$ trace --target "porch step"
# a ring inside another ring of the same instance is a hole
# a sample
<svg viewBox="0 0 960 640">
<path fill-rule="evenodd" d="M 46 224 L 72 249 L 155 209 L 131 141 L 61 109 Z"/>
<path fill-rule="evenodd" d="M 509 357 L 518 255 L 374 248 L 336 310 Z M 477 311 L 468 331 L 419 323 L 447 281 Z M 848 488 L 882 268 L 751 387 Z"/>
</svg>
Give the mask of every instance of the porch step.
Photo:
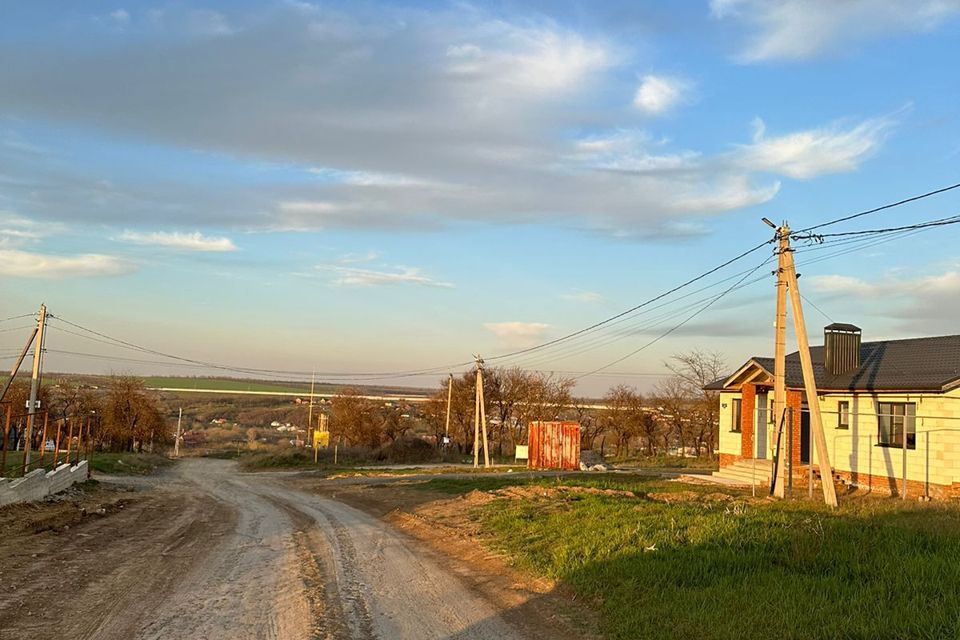
<svg viewBox="0 0 960 640">
<path fill-rule="evenodd" d="M 736 482 L 740 484 L 749 485 L 753 484 L 762 485 L 769 484 L 772 471 L 772 462 L 765 460 L 758 460 L 754 461 L 742 461 L 723 467 L 712 474 L 715 477 Z"/>
</svg>

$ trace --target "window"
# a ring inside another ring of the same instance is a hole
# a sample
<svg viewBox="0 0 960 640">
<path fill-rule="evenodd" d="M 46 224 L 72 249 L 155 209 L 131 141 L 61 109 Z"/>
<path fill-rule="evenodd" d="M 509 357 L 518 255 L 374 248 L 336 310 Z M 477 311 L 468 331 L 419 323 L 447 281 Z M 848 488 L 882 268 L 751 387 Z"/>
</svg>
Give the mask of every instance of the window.
<svg viewBox="0 0 960 640">
<path fill-rule="evenodd" d="M 732 400 L 732 417 L 731 432 L 741 432 L 742 403 L 741 399 L 737 398 Z"/>
<path fill-rule="evenodd" d="M 906 434 L 906 444 L 908 449 L 916 449 L 916 430 L 915 403 L 878 403 L 878 423 L 879 427 L 878 440 L 878 445 L 900 448 L 904 446 L 904 434 Z"/>
<path fill-rule="evenodd" d="M 849 409 L 849 401 L 840 401 L 838 404 L 838 418 L 837 429 L 849 429 L 850 424 Z"/>
</svg>

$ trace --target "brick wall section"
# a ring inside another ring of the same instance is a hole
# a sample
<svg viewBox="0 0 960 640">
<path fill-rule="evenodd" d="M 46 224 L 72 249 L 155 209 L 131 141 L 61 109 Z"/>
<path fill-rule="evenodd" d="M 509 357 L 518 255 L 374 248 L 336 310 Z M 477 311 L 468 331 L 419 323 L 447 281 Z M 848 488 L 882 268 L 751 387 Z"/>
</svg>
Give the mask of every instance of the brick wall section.
<svg viewBox="0 0 960 640">
<path fill-rule="evenodd" d="M 801 426 L 802 412 L 801 408 L 804 395 L 803 391 L 791 390 L 787 390 L 787 397 L 788 420 L 791 420 L 791 409 L 792 411 L 792 418 L 790 426 L 792 433 L 792 448 L 791 457 L 795 473 L 801 462 Z M 813 443 L 811 439 L 811 451 L 813 447 Z M 786 439 L 786 432 L 784 436 Z"/>
<path fill-rule="evenodd" d="M 742 460 L 743 458 L 742 456 L 731 454 L 719 453 L 719 466 L 722 467 L 728 466 L 736 463 Z"/>
<path fill-rule="evenodd" d="M 900 496 L 902 487 L 902 479 L 892 478 L 885 476 L 879 476 L 862 473 L 853 474 L 845 471 L 835 471 L 834 474 L 845 482 L 858 487 L 862 490 L 882 495 Z M 907 480 L 907 498 L 915 500 L 925 495 L 938 499 L 955 499 L 960 497 L 960 484 L 944 485 L 911 480 Z M 857 480 L 852 480 L 855 475 Z"/>
<path fill-rule="evenodd" d="M 741 386 L 742 399 L 741 406 L 741 456 L 744 458 L 752 458 L 754 438 L 753 428 L 755 405 L 756 387 L 754 384 L 746 383 Z"/>
</svg>

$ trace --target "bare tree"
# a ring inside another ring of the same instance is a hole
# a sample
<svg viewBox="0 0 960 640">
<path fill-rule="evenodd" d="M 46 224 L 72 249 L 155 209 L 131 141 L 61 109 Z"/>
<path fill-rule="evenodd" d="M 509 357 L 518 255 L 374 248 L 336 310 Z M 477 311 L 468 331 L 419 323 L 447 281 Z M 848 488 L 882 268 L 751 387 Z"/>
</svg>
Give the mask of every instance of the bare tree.
<svg viewBox="0 0 960 640">
<path fill-rule="evenodd" d="M 698 438 L 707 448 L 709 457 L 712 457 L 718 437 L 719 419 L 718 392 L 704 389 L 708 384 L 722 377 L 726 370 L 726 366 L 723 356 L 719 352 L 700 350 L 693 350 L 688 352 L 674 355 L 664 364 L 683 382 L 690 397 L 700 399 L 696 404 L 697 423 L 694 428 L 700 432 Z"/>
<path fill-rule="evenodd" d="M 360 396 L 359 392 L 354 389 L 345 389 L 331 399 L 331 407 L 330 431 L 332 437 L 343 438 L 349 445 L 376 448 L 381 444 L 383 434 L 382 421 L 378 413 L 378 407 L 371 401 Z"/>
<path fill-rule="evenodd" d="M 592 450 L 596 440 L 604 430 L 604 423 L 595 410 L 588 407 L 588 401 L 583 398 L 575 398 L 572 402 L 572 411 L 574 416 L 581 427 L 581 448 L 585 450 Z"/>
<path fill-rule="evenodd" d="M 112 376 L 104 398 L 99 442 L 113 450 L 142 451 L 145 446 L 151 447 L 156 443 L 164 443 L 171 439 L 156 396 L 146 389 L 142 380 L 132 376 Z"/>
<path fill-rule="evenodd" d="M 655 388 L 655 398 L 660 410 L 660 419 L 667 429 L 668 438 L 673 437 L 679 446 L 681 456 L 685 456 L 687 443 L 689 439 L 689 430 L 691 406 L 699 399 L 699 395 L 691 398 L 689 392 L 689 385 L 678 376 L 674 375 L 660 381 Z"/>
<path fill-rule="evenodd" d="M 639 423 L 638 416 L 642 407 L 642 396 L 633 388 L 622 384 L 611 388 L 604 397 L 604 403 L 606 407 L 602 412 L 601 417 L 604 428 L 614 435 L 618 456 L 629 455 L 629 446 L 631 439 L 639 434 Z"/>
</svg>

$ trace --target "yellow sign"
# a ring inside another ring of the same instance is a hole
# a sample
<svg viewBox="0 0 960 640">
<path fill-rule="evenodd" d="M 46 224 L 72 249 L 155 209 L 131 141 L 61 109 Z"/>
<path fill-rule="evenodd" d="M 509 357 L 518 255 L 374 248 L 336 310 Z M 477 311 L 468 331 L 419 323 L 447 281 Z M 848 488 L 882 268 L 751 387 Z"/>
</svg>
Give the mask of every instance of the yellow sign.
<svg viewBox="0 0 960 640">
<path fill-rule="evenodd" d="M 314 448 L 325 447 L 329 446 L 329 432 L 314 431 L 313 436 L 313 444 Z"/>
</svg>

